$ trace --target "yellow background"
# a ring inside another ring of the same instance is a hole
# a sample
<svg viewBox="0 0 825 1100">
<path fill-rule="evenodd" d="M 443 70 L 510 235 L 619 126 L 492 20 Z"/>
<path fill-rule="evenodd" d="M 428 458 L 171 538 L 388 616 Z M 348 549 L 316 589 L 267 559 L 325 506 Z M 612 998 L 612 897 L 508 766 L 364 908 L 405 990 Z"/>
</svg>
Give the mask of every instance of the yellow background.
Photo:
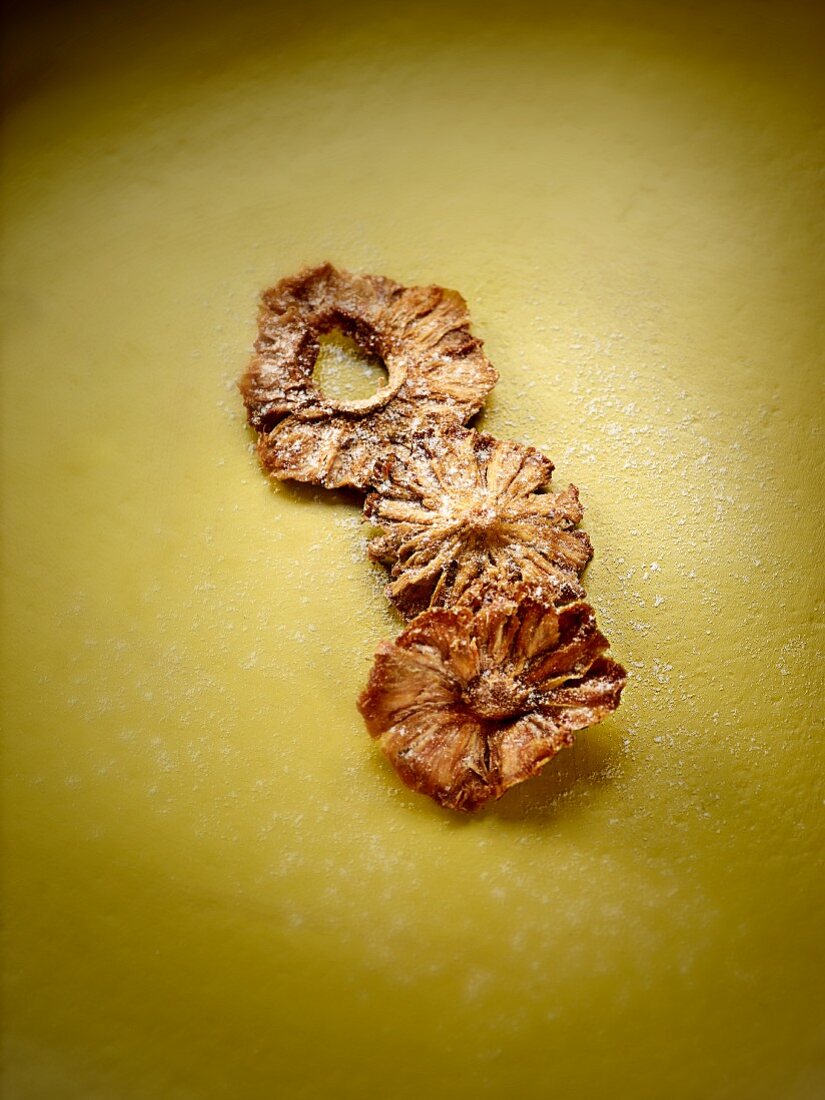
<svg viewBox="0 0 825 1100">
<path fill-rule="evenodd" d="M 4 189 L 5 717 L 5 1094 L 10 1100 L 425 1097 L 814 1099 L 825 1094 L 822 958 L 822 556 L 821 12 L 815 3 L 403 5 L 160 4 L 35 6 L 13 20 L 8 39 Z M 235 384 L 249 357 L 258 291 L 283 275 L 324 259 L 410 283 L 435 282 L 461 290 L 501 379 L 481 420 L 490 431 L 547 448 L 561 484 L 579 484 L 596 553 L 585 580 L 615 653 L 633 673 L 618 716 L 585 735 L 540 777 L 473 820 L 459 819 L 402 788 L 365 733 L 354 705 L 378 640 L 399 628 L 384 599 L 354 496 L 267 485 L 256 465 Z"/>
</svg>

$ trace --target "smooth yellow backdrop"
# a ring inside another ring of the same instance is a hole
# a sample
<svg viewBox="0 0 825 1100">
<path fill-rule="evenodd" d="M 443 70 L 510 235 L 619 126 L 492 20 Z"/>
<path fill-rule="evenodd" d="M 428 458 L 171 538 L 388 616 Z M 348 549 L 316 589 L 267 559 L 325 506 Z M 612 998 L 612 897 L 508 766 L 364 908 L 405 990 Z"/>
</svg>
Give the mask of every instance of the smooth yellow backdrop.
<svg viewBox="0 0 825 1100">
<path fill-rule="evenodd" d="M 4 654 L 5 1094 L 8 1100 L 318 1100 L 513 1097 L 519 1100 L 814 1100 L 825 1095 L 823 992 L 822 489 L 822 18 L 817 4 L 585 2 L 406 5 L 149 3 L 18 7 L 8 30 L 4 190 Z M 235 383 L 250 354 L 258 291 L 278 278 L 324 258 L 353 269 L 459 288 L 502 378 L 480 421 L 492 432 L 546 448 L 561 484 L 579 484 L 596 553 L 585 583 L 631 681 L 618 716 L 582 736 L 544 774 L 474 819 L 461 819 L 406 791 L 376 752 L 354 707 L 377 641 L 400 629 L 385 600 L 354 496 L 267 484 L 257 468 Z"/>
</svg>

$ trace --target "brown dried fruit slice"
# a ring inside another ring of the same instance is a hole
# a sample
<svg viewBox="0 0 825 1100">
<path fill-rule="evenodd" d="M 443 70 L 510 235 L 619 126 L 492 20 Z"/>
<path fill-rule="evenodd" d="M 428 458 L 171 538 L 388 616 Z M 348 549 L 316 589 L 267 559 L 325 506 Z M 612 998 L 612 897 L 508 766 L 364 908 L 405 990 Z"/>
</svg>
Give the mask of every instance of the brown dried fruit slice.
<svg viewBox="0 0 825 1100">
<path fill-rule="evenodd" d="M 263 466 L 273 476 L 335 487 L 367 488 L 376 459 L 386 457 L 420 423 L 445 414 L 458 421 L 466 421 L 478 410 L 499 377 L 469 329 L 469 316 L 464 299 L 456 292 L 435 286 L 406 288 L 384 277 L 351 274 L 326 264 L 283 280 L 262 295 L 255 357 L 240 384 L 250 424 L 260 432 L 259 452 Z M 312 379 L 321 336 L 337 329 L 351 337 L 366 354 L 380 356 L 388 372 L 387 383 L 369 398 L 335 402 L 324 395 Z"/>
<path fill-rule="evenodd" d="M 455 810 L 473 811 L 511 787 L 537 773 L 560 749 L 572 742 L 574 732 L 599 722 L 618 706 L 627 675 L 620 665 L 604 655 L 609 643 L 597 628 L 593 608 L 580 601 L 558 609 L 516 591 L 513 598 L 494 599 L 475 612 L 466 607 L 425 611 L 393 642 L 381 643 L 359 706 L 368 729 L 408 786 Z"/>
<path fill-rule="evenodd" d="M 453 423 L 444 423 L 437 429 L 421 434 L 406 454 L 389 458 L 372 476 L 377 489 L 366 498 L 365 515 L 383 533 L 370 540 L 369 556 L 390 566 L 392 581 L 386 593 L 408 619 L 430 607 L 455 605 L 479 586 L 494 581 L 503 588 L 519 583 L 527 585 L 535 596 L 559 604 L 585 595 L 578 578 L 593 553 L 588 535 L 574 528 L 583 515 L 576 487 L 572 485 L 558 493 L 547 492 L 553 468 L 551 461 L 532 447 L 500 440 Z"/>
</svg>

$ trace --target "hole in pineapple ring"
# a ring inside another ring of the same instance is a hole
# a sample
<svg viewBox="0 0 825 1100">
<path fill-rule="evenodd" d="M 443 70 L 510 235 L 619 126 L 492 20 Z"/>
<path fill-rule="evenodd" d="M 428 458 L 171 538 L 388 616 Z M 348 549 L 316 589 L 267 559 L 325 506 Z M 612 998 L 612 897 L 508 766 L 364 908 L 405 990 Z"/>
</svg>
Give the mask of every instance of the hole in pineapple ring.
<svg viewBox="0 0 825 1100">
<path fill-rule="evenodd" d="M 388 370 L 383 361 L 377 354 L 365 352 L 358 342 L 338 328 L 334 328 L 318 336 L 319 349 L 311 378 L 325 399 L 339 405 L 364 401 L 374 396 L 389 383 Z"/>
</svg>

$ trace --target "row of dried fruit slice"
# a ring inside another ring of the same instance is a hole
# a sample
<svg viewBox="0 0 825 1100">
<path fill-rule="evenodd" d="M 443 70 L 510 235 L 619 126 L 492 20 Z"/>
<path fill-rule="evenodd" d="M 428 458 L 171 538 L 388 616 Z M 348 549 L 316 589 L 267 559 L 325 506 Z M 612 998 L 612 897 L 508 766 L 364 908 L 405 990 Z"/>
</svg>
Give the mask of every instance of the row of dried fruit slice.
<svg viewBox="0 0 825 1100">
<path fill-rule="evenodd" d="M 458 293 L 437 287 L 405 288 L 385 278 L 351 275 L 327 264 L 282 281 L 263 295 L 255 357 L 241 384 L 250 424 L 258 430 L 261 462 L 270 475 L 331 487 L 348 486 L 367 492 L 364 515 L 379 530 L 369 543 L 369 555 L 390 569 L 389 597 L 410 625 L 395 641 L 381 644 L 359 705 L 368 728 L 407 785 L 456 810 L 474 810 L 535 773 L 582 729 L 602 719 L 617 707 L 626 676 L 621 666 L 605 655 L 609 642 L 598 629 L 579 578 L 592 554 L 590 540 L 577 526 L 583 515 L 576 487 L 551 493 L 552 462 L 534 448 L 501 440 L 463 426 L 480 408 L 498 376 L 471 333 L 466 305 Z M 365 352 L 379 355 L 388 369 L 388 384 L 366 401 L 335 402 L 322 393 L 312 378 L 322 336 L 337 328 L 350 335 Z"/>
</svg>

